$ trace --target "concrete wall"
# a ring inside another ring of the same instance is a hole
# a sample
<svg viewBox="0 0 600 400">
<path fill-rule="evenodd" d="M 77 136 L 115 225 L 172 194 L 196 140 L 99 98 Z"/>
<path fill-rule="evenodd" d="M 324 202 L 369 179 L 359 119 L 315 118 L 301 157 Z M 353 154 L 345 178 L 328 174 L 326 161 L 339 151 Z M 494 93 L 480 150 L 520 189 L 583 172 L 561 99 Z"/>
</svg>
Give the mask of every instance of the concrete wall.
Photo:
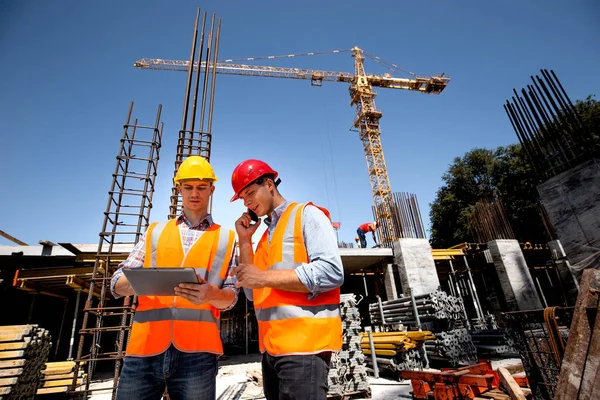
<svg viewBox="0 0 600 400">
<path fill-rule="evenodd" d="M 538 186 L 538 191 L 568 258 L 572 266 L 590 256 L 600 251 L 600 160 L 595 159 L 586 162 L 552 178 Z M 600 267 L 600 260 L 596 260 L 589 267 Z"/>
<path fill-rule="evenodd" d="M 394 242 L 394 262 L 398 269 L 402 287 L 403 294 L 408 295 L 408 288 L 412 289 L 414 295 L 426 294 L 435 291 L 440 285 L 429 242 L 425 239 L 407 238 L 403 238 Z"/>
<path fill-rule="evenodd" d="M 505 299 L 508 307 L 510 311 L 539 309 L 543 308 L 526 263 L 518 241 L 514 240 L 494 240 L 487 243 L 491 253 Z"/>
</svg>

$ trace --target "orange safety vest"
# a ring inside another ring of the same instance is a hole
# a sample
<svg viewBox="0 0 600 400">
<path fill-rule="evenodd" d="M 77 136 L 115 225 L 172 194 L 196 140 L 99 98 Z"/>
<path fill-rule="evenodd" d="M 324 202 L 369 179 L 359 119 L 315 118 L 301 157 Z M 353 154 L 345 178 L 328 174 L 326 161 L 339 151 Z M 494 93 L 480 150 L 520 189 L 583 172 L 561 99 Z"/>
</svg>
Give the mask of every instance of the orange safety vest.
<svg viewBox="0 0 600 400">
<path fill-rule="evenodd" d="M 342 345 L 342 327 L 340 313 L 340 288 L 321 293 L 310 300 L 307 293 L 291 292 L 267 287 L 253 290 L 254 306 L 258 322 L 260 351 L 276 356 L 287 355 L 314 354 L 325 351 L 339 351 Z M 282 214 L 269 243 L 267 230 L 263 235 L 257 247 L 254 258 L 255 265 L 263 270 L 292 270 L 309 261 L 303 237 L 302 218 L 304 207 L 312 204 L 291 203 Z M 319 207 L 328 217 L 330 212 Z"/>
<path fill-rule="evenodd" d="M 172 344 L 182 352 L 208 352 L 221 355 L 223 351 L 219 328 L 220 310 L 208 304 L 196 305 L 181 297 L 173 296 L 139 296 L 126 354 L 130 356 L 149 356 L 161 354 Z M 191 248 L 184 254 L 179 229 L 174 219 L 167 222 L 154 223 L 150 226 L 146 238 L 146 255 L 144 261 L 144 268 L 158 267 L 165 268 L 181 268 L 188 267 L 195 268 L 197 274 L 211 284 L 220 288 L 225 280 L 233 250 L 235 235 L 232 230 L 222 229 L 215 223 L 200 236 Z"/>
</svg>

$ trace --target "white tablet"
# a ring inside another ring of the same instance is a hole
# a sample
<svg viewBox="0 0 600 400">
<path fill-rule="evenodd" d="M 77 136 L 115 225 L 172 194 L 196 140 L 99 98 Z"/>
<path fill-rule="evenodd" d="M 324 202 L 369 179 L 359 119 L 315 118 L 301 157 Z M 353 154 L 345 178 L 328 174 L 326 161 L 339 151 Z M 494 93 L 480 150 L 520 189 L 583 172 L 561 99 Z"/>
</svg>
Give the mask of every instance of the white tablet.
<svg viewBox="0 0 600 400">
<path fill-rule="evenodd" d="M 198 283 L 197 277 L 194 268 L 123 268 L 123 272 L 137 296 L 170 296 L 174 295 L 174 288 L 181 283 Z"/>
</svg>

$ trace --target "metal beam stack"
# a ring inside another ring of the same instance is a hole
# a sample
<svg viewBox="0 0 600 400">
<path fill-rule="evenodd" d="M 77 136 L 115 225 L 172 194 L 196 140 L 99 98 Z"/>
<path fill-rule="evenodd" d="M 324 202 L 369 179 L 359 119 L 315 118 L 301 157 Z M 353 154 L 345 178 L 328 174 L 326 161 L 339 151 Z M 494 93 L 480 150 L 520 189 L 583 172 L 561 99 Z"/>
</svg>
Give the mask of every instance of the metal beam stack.
<svg viewBox="0 0 600 400">
<path fill-rule="evenodd" d="M 429 339 L 425 341 L 425 347 L 428 359 L 448 362 L 454 366 L 464 363 L 468 364 L 477 361 L 477 350 L 471 339 L 467 330 L 463 328 L 445 332 L 435 333 L 435 339 Z"/>
<path fill-rule="evenodd" d="M 518 356 L 518 351 L 516 350 L 514 340 L 507 329 L 490 329 L 486 330 L 476 330 L 468 331 L 477 350 L 477 353 L 481 356 L 506 357 L 511 357 Z"/>
<path fill-rule="evenodd" d="M 34 397 L 42 379 L 42 371 L 48 358 L 49 352 L 52 344 L 49 332 L 35 325 L 0 326 L 0 399 L 30 399 Z"/>
<path fill-rule="evenodd" d="M 369 304 L 369 312 L 372 325 L 391 325 L 395 324 L 410 325 L 418 325 L 420 321 L 427 320 L 448 320 L 462 324 L 466 319 L 466 315 L 464 305 L 461 298 L 448 295 L 443 290 L 437 290 L 434 292 L 418 296 L 414 296 L 414 306 L 411 297 L 402 297 L 399 299 Z M 419 315 L 415 315 L 415 309 Z"/>
<path fill-rule="evenodd" d="M 328 377 L 329 391 L 328 393 L 329 397 L 336 396 L 341 397 L 361 392 L 366 393 L 370 396 L 370 390 L 367 379 L 367 374 L 364 355 L 361 348 L 361 320 L 359 312 L 356 306 L 357 304 L 355 294 L 341 295 L 341 311 L 343 331 L 343 341 L 342 350 L 338 353 L 333 354 Z"/>
</svg>

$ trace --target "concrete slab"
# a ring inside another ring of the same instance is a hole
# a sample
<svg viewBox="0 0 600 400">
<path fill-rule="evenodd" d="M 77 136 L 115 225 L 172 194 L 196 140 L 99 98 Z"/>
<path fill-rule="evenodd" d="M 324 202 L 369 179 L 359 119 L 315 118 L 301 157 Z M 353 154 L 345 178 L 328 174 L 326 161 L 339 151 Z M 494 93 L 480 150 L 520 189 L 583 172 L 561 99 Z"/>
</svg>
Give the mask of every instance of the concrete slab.
<svg viewBox="0 0 600 400">
<path fill-rule="evenodd" d="M 393 263 L 394 258 L 392 249 L 388 248 L 363 249 L 361 248 L 339 248 L 344 270 L 346 274 L 358 271 L 362 269 L 369 268 L 379 265 L 385 265 Z"/>
</svg>

